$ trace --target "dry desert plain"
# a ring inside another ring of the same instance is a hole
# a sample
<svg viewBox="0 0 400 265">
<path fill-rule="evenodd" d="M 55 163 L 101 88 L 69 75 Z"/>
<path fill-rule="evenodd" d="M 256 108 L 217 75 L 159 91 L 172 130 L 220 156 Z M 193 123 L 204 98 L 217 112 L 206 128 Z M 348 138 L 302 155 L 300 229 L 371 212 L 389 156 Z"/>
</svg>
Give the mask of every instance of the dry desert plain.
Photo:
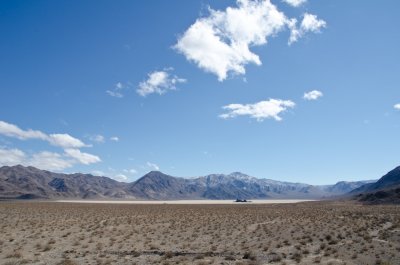
<svg viewBox="0 0 400 265">
<path fill-rule="evenodd" d="M 23 201 L 25 202 L 0 202 L 0 264 L 209 264 L 379 264 L 400 264 L 400 206 L 369 206 L 346 202 L 308 202 L 284 204 L 157 204 L 42 202 Z"/>
</svg>

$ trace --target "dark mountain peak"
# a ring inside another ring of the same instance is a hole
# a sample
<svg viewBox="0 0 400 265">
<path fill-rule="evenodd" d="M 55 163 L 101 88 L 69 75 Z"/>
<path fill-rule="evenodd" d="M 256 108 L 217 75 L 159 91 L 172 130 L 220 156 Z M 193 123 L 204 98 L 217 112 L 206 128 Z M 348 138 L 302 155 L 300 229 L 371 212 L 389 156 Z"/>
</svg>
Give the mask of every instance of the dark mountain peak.
<svg viewBox="0 0 400 265">
<path fill-rule="evenodd" d="M 377 181 L 379 182 L 375 183 L 381 186 L 386 186 L 395 184 L 400 184 L 400 166 L 399 166 L 394 169 L 390 171 L 379 180 Z"/>
<path fill-rule="evenodd" d="M 371 184 L 368 184 L 363 186 L 359 189 L 354 190 L 353 193 L 368 192 L 378 191 L 384 189 L 392 188 L 396 186 L 400 186 L 400 166 L 399 166 L 394 169 L 390 171 L 382 177 L 376 182 Z"/>
<path fill-rule="evenodd" d="M 167 175 L 163 173 L 164 172 L 158 171 L 151 171 L 145 175 Z"/>
<path fill-rule="evenodd" d="M 175 178 L 171 176 L 163 173 L 160 171 L 150 171 L 150 172 L 146 174 L 137 181 L 139 181 L 143 179 L 154 179 L 154 180 L 166 178 Z"/>
<path fill-rule="evenodd" d="M 394 169 L 390 171 L 378 180 L 377 182 L 370 184 L 362 186 L 361 188 L 356 190 L 356 192 L 373 191 L 389 188 L 400 185 L 400 166 L 399 166 Z"/>
<path fill-rule="evenodd" d="M 356 194 L 354 198 L 361 201 L 369 203 L 400 203 L 400 166 L 398 166 L 380 178 L 377 182 L 364 185 L 359 188 L 353 190 L 350 194 Z"/>
<path fill-rule="evenodd" d="M 160 186 L 158 185 L 165 186 L 169 186 L 174 185 L 171 183 L 176 183 L 182 181 L 184 181 L 184 179 L 173 177 L 169 175 L 163 173 L 159 171 L 151 171 L 145 175 L 137 180 L 137 181 L 132 183 L 131 185 L 133 186 L 137 186 L 142 184 L 147 185 L 151 185 Z"/>
<path fill-rule="evenodd" d="M 159 171 L 151 171 L 136 181 L 130 184 L 129 190 L 134 194 L 141 198 L 152 199 L 171 199 L 186 198 L 191 196 L 196 190 L 195 188 L 188 185 L 189 180 L 181 178 L 173 177 L 165 174 Z M 197 194 L 193 196 L 198 196 Z"/>
</svg>

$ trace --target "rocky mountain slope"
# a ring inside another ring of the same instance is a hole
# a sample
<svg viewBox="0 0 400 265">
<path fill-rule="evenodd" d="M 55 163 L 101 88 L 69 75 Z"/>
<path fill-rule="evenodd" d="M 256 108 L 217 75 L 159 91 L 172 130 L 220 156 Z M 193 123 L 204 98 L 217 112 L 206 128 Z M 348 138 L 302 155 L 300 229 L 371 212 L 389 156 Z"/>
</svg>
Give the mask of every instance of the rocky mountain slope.
<svg viewBox="0 0 400 265">
<path fill-rule="evenodd" d="M 173 177 L 162 173 L 157 171 L 152 171 L 136 181 L 128 185 L 128 191 L 133 194 L 140 198 L 147 199 L 161 200 L 176 199 L 183 199 L 192 198 L 197 199 L 201 198 L 201 193 L 195 182 L 188 179 L 180 178 Z"/>
<path fill-rule="evenodd" d="M 344 194 L 354 187 L 359 187 L 367 182 L 340 182 L 334 185 L 316 186 L 306 184 L 285 182 L 255 178 L 239 172 L 235 172 L 228 175 L 222 174 L 215 174 L 188 179 L 173 177 L 154 170 L 132 183 L 122 183 L 106 177 L 95 176 L 88 174 L 65 174 L 55 173 L 31 167 L 17 166 L 5 166 L 0 168 L 0 198 L 47 198 L 51 199 L 70 198 L 82 199 L 91 198 L 137 199 L 156 200 L 183 199 L 256 199 L 269 198 L 286 199 L 290 198 L 305 199 L 314 199 L 335 196 Z"/>
<path fill-rule="evenodd" d="M 11 167 L 5 166 L 0 168 L 0 197 L 7 198 L 126 198 L 131 196 L 125 189 L 125 184 L 116 181 L 106 177 L 99 177 L 88 174 L 61 174 L 43 170 L 32 167 L 24 167 L 19 165 Z"/>
<path fill-rule="evenodd" d="M 400 166 L 389 172 L 378 180 L 377 182 L 366 184 L 352 191 L 351 194 L 354 195 L 354 198 L 360 201 L 370 203 L 393 203 L 400 204 Z"/>
</svg>

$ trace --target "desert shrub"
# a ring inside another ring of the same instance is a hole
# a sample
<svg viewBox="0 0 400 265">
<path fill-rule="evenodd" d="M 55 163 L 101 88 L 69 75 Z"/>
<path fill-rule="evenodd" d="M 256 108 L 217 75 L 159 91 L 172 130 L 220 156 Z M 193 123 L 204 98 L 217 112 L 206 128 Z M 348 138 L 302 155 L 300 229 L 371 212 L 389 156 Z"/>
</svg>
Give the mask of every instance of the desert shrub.
<svg viewBox="0 0 400 265">
<path fill-rule="evenodd" d="M 225 260 L 229 261 L 233 261 L 237 259 L 233 256 L 231 255 L 229 255 L 225 257 Z"/>
<path fill-rule="evenodd" d="M 254 260 L 252 261 L 256 260 L 256 256 L 250 251 L 248 251 L 244 253 L 243 258 L 244 259 L 245 259 Z"/>
<path fill-rule="evenodd" d="M 77 265 L 77 263 L 68 258 L 64 259 L 60 262 L 56 265 Z"/>
</svg>

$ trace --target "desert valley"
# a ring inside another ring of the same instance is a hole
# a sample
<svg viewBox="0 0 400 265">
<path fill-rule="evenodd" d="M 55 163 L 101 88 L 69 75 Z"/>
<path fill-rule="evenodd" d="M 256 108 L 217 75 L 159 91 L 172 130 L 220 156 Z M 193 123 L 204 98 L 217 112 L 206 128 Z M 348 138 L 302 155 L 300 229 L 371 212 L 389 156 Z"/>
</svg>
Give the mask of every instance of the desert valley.
<svg viewBox="0 0 400 265">
<path fill-rule="evenodd" d="M 166 201 L 154 200 L 144 201 L 132 196 L 123 198 L 107 197 L 107 187 L 95 196 L 95 191 L 101 190 L 95 184 L 113 182 L 104 177 L 84 176 L 91 180 L 90 184 L 76 183 L 76 175 L 62 175 L 31 168 L 18 166 L 1 168 L 0 183 L 3 199 L 0 203 L 1 264 L 186 264 L 372 264 L 400 264 L 400 208 L 398 204 L 400 196 L 400 166 L 376 181 L 359 186 L 342 197 L 315 201 L 275 200 L 266 195 L 263 200 L 240 202 L 233 200 L 200 200 L 180 200 L 176 195 L 184 192 L 164 184 L 170 182 L 160 178 L 148 185 L 141 186 L 140 194 L 161 194 Z M 91 200 L 73 194 L 70 182 L 87 189 L 79 194 L 92 194 Z M 52 196 L 47 198 L 19 193 L 28 187 L 33 191 L 40 191 Z M 47 179 L 39 174 L 55 177 L 58 183 L 64 183 L 62 187 L 53 185 L 55 179 Z M 40 189 L 31 185 L 42 179 Z M 235 178 L 236 185 L 244 186 Z M 178 186 L 185 191 L 187 186 Z M 44 178 L 48 183 L 44 189 Z M 170 181 L 170 176 L 162 175 Z M 5 190 L 11 187 L 15 190 Z M 92 179 L 99 178 L 99 182 Z"/>
</svg>

